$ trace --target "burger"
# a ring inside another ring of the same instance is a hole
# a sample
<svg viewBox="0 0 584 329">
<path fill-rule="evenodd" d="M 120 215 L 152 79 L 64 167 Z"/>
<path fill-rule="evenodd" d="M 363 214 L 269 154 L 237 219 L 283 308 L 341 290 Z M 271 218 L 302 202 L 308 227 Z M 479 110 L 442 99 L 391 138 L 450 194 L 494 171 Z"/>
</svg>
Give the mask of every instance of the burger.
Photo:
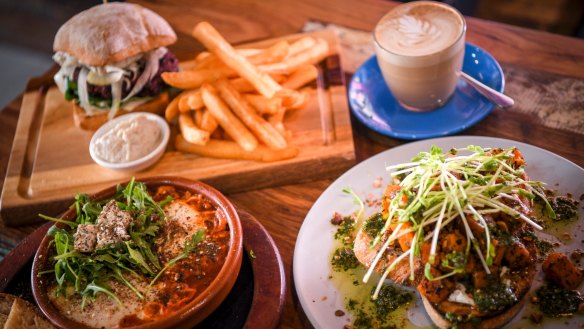
<svg viewBox="0 0 584 329">
<path fill-rule="evenodd" d="M 75 125 L 83 129 L 94 130 L 113 117 L 133 111 L 157 112 L 163 110 L 169 101 L 169 88 L 161 78 L 161 72 L 178 71 L 178 59 L 165 47 L 176 42 L 176 34 L 167 22 L 162 17 L 150 10 L 135 4 L 123 3 L 106 3 L 95 6 L 76 15 L 67 21 L 58 31 L 55 37 L 53 47 L 55 53 L 53 58 L 61 67 L 54 79 L 59 89 L 73 106 L 73 114 Z"/>
</svg>

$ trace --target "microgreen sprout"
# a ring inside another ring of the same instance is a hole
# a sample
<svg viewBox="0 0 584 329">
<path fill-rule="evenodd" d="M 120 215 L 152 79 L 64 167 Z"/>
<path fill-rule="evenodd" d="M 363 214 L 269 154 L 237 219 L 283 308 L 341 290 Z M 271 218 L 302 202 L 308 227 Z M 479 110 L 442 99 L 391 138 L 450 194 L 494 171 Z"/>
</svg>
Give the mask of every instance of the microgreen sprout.
<svg viewBox="0 0 584 329">
<path fill-rule="evenodd" d="M 361 220 L 361 219 L 365 209 L 364 203 L 360 197 L 355 193 L 351 187 L 346 187 L 342 189 L 342 192 L 351 195 L 353 198 L 353 203 L 358 206 L 359 206 L 359 209 L 357 213 L 357 224 L 359 228 Z"/>
<path fill-rule="evenodd" d="M 372 249 L 387 237 L 391 225 L 393 231 L 380 247 L 362 281 L 366 282 L 390 245 L 405 234 L 414 233 L 409 249 L 402 252 L 384 271 L 374 295 L 376 297 L 384 280 L 399 262 L 409 256 L 410 272 L 410 280 L 414 279 L 414 257 L 420 256 L 420 245 L 425 241 L 431 241 L 428 263 L 424 265 L 425 277 L 429 280 L 437 280 L 462 272 L 471 252 L 475 252 L 487 275 L 495 254 L 495 249 L 485 215 L 489 214 L 502 213 L 523 221 L 541 231 L 541 226 L 520 211 L 503 202 L 506 200 L 521 204 L 521 197 L 531 200 L 537 197 L 547 202 L 543 193 L 538 190 L 543 183 L 525 180 L 523 160 L 517 161 L 520 154 L 514 147 L 503 149 L 486 149 L 479 146 L 470 145 L 466 147 L 453 149 L 446 153 L 436 146 L 432 146 L 430 152 L 420 152 L 411 162 L 385 167 L 393 179 L 400 177 L 399 190 L 388 202 L 385 225 L 373 240 L 371 245 Z M 440 265 L 452 271 L 435 278 L 431 272 L 431 267 L 436 261 L 437 248 L 441 230 L 457 219 L 462 223 L 467 240 L 466 251 L 453 255 Z M 481 236 L 475 236 L 470 225 L 481 228 Z M 485 242 L 483 251 L 478 239 Z"/>
</svg>

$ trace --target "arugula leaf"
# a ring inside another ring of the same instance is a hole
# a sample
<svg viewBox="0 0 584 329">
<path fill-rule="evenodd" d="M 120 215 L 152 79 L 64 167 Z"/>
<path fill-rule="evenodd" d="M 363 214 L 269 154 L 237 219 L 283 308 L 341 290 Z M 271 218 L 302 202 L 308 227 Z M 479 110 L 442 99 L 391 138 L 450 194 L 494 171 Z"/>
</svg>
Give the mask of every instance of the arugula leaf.
<svg viewBox="0 0 584 329">
<path fill-rule="evenodd" d="M 150 268 L 146 262 L 142 254 L 131 247 L 129 242 L 126 241 L 125 244 L 129 253 L 131 261 L 132 261 L 136 264 L 140 265 L 141 268 L 146 271 L 150 274 L 154 274 L 154 273 Z"/>
<path fill-rule="evenodd" d="M 78 225 L 78 223 L 61 219 L 59 218 L 52 217 L 41 214 L 39 214 L 39 217 L 44 218 L 42 219 L 48 220 L 67 225 L 72 228 L 76 228 Z"/>
<path fill-rule="evenodd" d="M 110 265 L 109 268 L 111 269 L 113 273 L 113 277 L 117 279 L 119 281 L 123 283 L 133 291 L 140 299 L 144 299 L 144 295 L 139 291 L 123 276 L 122 272 L 119 267 Z"/>
<path fill-rule="evenodd" d="M 95 297 L 98 292 L 106 294 L 109 297 L 113 299 L 121 306 L 123 305 L 123 304 L 119 298 L 108 289 L 106 287 L 98 285 L 95 281 L 92 281 L 92 282 L 88 284 L 83 292 L 83 295 L 87 295 L 92 294 L 92 297 Z"/>
</svg>

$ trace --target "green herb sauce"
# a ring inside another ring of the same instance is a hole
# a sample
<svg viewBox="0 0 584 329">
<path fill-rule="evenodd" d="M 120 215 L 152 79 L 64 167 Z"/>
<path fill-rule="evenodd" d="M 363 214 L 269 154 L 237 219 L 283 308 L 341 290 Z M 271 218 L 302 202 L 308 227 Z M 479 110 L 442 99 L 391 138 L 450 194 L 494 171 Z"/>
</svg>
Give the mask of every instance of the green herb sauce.
<svg viewBox="0 0 584 329">
<path fill-rule="evenodd" d="M 577 312 L 580 303 L 584 303 L 584 296 L 583 298 L 577 290 L 567 290 L 557 286 L 547 285 L 539 288 L 536 292 L 536 294 L 539 300 L 539 310 L 546 315 L 553 317 L 567 316 Z"/>
<path fill-rule="evenodd" d="M 407 305 L 413 300 L 414 296 L 413 292 L 404 289 L 392 284 L 385 284 L 381 289 L 377 299 L 373 301 L 374 305 L 375 305 L 376 315 L 379 320 L 383 320 L 388 314 L 397 309 L 403 305 Z M 371 294 L 373 295 L 375 289 L 372 289 Z"/>
<path fill-rule="evenodd" d="M 334 236 L 335 239 L 338 240 L 343 241 L 343 244 L 347 245 L 348 244 L 352 245 L 352 239 L 353 239 L 352 235 L 354 230 L 355 220 L 352 216 L 345 216 L 344 218 L 343 216 L 343 221 L 339 224 L 336 232 Z"/>
<path fill-rule="evenodd" d="M 353 269 L 360 265 L 360 264 L 353 251 L 351 248 L 343 247 L 335 250 L 331 260 L 331 265 L 335 271 L 346 271 L 350 269 Z"/>
<path fill-rule="evenodd" d="M 497 282 L 490 285 L 482 289 L 475 290 L 474 295 L 474 300 L 480 311 L 489 312 L 497 312 L 502 311 L 518 302 L 518 300 L 511 288 L 507 287 L 505 284 Z"/>
<path fill-rule="evenodd" d="M 342 294 L 345 301 L 345 307 L 350 313 L 351 324 L 353 328 L 372 329 L 420 328 L 408 321 L 407 310 L 414 305 L 414 292 L 395 285 L 384 284 L 376 301 L 371 299 L 379 278 L 375 277 L 371 278 L 369 284 L 361 281 L 367 269 L 356 259 L 353 250 L 353 243 L 356 232 L 354 216 L 346 216 L 338 226 L 334 236 L 336 240 L 336 245 L 333 250 L 330 263 L 332 269 L 330 279 Z M 369 230 L 368 234 L 374 234 L 382 228 L 384 223 L 380 212 L 371 216 L 364 224 L 363 230 Z"/>
<path fill-rule="evenodd" d="M 556 215 L 555 221 L 573 221 L 578 219 L 578 206 L 579 202 L 575 200 L 565 196 L 558 196 L 556 197 L 548 198 L 548 202 L 549 202 Z"/>
<path fill-rule="evenodd" d="M 366 233 L 372 238 L 376 237 L 383 228 L 385 224 L 385 220 L 383 218 L 382 213 L 378 212 L 371 216 L 365 221 L 363 229 L 365 233 Z"/>
</svg>

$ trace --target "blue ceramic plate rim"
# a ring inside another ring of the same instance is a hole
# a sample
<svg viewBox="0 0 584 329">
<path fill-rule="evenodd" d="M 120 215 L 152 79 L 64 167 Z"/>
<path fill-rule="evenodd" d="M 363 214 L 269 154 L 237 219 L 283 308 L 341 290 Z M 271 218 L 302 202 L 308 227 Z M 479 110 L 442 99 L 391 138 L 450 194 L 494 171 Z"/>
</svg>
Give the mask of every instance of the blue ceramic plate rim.
<svg viewBox="0 0 584 329">
<path fill-rule="evenodd" d="M 462 80 L 458 81 L 457 88 L 453 96 L 445 106 L 430 112 L 413 112 L 407 110 L 397 103 L 386 86 L 381 76 L 375 55 L 373 55 L 359 67 L 351 79 L 348 90 L 347 95 L 351 111 L 359 121 L 372 130 L 385 136 L 408 140 L 415 140 L 448 136 L 462 131 L 469 128 L 483 119 L 495 108 L 495 104 L 490 102 Z M 466 43 L 463 71 L 494 89 L 503 93 L 505 85 L 504 73 L 495 58 L 483 49 L 470 43 Z M 371 99 L 383 97 L 390 98 L 388 106 L 392 106 L 402 118 L 406 118 L 413 124 L 409 126 L 393 126 L 386 120 L 379 118 L 380 114 L 385 116 L 378 107 L 371 105 L 367 110 L 374 112 L 369 115 L 360 110 L 364 107 L 356 97 L 356 93 L 366 94 Z M 448 114 L 459 114 L 460 107 L 455 106 L 454 98 L 462 95 L 468 99 L 458 99 L 464 106 L 468 106 L 474 111 L 474 115 L 466 118 L 462 117 L 447 117 Z M 447 126 L 434 126 L 430 129 L 415 128 L 420 119 L 436 122 L 447 122 Z M 365 70 L 373 70 L 380 77 L 374 81 L 356 81 L 366 74 Z M 374 82 L 382 84 L 384 88 L 378 87 L 376 91 L 369 90 Z M 493 75 L 489 82 L 484 79 L 484 72 Z M 477 59 L 478 63 L 474 63 Z"/>
</svg>

